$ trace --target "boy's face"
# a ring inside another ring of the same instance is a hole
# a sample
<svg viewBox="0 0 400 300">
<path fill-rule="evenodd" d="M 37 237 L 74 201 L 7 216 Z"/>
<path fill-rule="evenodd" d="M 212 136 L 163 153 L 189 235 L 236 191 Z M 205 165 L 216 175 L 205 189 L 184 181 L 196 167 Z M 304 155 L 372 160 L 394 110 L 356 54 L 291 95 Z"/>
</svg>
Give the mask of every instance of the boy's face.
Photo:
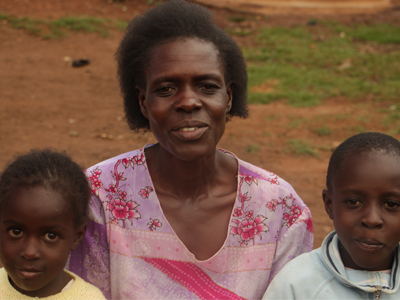
<svg viewBox="0 0 400 300">
<path fill-rule="evenodd" d="M 340 252 L 344 265 L 353 269 L 375 271 L 388 269 L 392 268 L 393 251 L 400 241 L 400 160 L 394 156 L 377 152 L 372 152 L 362 155 L 352 155 L 344 160 L 341 167 L 332 178 L 332 191 L 324 190 L 323 197 L 325 208 L 329 216 L 333 221 L 337 235 L 343 247 Z"/>
<path fill-rule="evenodd" d="M 68 205 L 61 195 L 53 190 L 40 187 L 29 188 L 17 190 L 10 201 L 0 213 L 0 259 L 8 274 L 14 287 L 22 293 L 31 296 L 43 297 L 60 292 L 70 279 L 63 270 L 71 250 L 76 248 L 85 231 L 84 227 L 75 229 Z"/>
</svg>

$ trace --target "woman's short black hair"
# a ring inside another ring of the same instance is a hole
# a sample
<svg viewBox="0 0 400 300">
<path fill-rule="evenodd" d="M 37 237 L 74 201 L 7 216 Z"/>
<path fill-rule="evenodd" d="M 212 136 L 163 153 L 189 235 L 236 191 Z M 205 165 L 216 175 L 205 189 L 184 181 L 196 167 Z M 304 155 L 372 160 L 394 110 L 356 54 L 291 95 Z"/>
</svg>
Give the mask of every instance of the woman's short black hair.
<svg viewBox="0 0 400 300">
<path fill-rule="evenodd" d="M 118 74 L 123 98 L 126 117 L 129 127 L 133 130 L 150 129 L 149 121 L 142 115 L 135 87 L 140 86 L 145 88 L 145 69 L 148 65 L 154 48 L 162 44 L 180 39 L 191 38 L 197 38 L 213 44 L 218 51 L 225 70 L 225 80 L 227 84 L 232 84 L 233 91 L 232 108 L 228 114 L 228 118 L 235 116 L 244 118 L 248 117 L 247 98 L 247 78 L 246 65 L 241 50 L 234 40 L 214 23 L 211 13 L 205 8 L 198 5 L 181 0 L 172 0 L 157 6 L 132 20 L 128 26 L 124 37 L 116 54 L 118 65 Z"/>
<path fill-rule="evenodd" d="M 33 150 L 26 154 L 16 157 L 14 161 L 6 167 L 0 176 L 0 211 L 12 200 L 15 192 L 21 188 L 26 188 L 41 187 L 51 189 L 61 194 L 64 200 L 69 202 L 70 214 L 74 220 L 74 224 L 77 228 L 82 225 L 87 221 L 88 215 L 88 209 L 91 192 L 87 179 L 82 169 L 64 153 L 61 153 L 48 149 L 42 150 Z"/>
<path fill-rule="evenodd" d="M 337 147 L 330 158 L 326 179 L 326 183 L 328 190 L 332 190 L 332 179 L 342 165 L 343 161 L 348 157 L 354 155 L 361 155 L 373 152 L 380 152 L 392 155 L 396 157 L 400 160 L 400 142 L 392 136 L 377 132 L 367 132 L 358 134 L 351 137 L 346 140 Z"/>
</svg>

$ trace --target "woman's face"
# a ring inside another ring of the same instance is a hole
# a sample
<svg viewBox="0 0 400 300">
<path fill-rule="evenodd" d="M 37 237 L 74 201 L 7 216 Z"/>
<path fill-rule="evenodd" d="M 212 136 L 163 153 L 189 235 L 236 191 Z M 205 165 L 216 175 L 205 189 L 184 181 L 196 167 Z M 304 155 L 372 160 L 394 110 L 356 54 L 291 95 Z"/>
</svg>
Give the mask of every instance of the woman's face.
<svg viewBox="0 0 400 300">
<path fill-rule="evenodd" d="M 145 71 L 146 81 L 146 88 L 136 87 L 143 115 L 149 120 L 151 130 L 162 148 L 175 157 L 184 161 L 191 161 L 208 157 L 215 154 L 216 146 L 225 131 L 226 116 L 231 107 L 232 97 L 231 85 L 226 83 L 224 77 L 224 68 L 218 56 L 218 52 L 212 43 L 196 39 L 185 39 L 164 44 L 157 47 L 153 52 L 149 65 Z"/>
</svg>

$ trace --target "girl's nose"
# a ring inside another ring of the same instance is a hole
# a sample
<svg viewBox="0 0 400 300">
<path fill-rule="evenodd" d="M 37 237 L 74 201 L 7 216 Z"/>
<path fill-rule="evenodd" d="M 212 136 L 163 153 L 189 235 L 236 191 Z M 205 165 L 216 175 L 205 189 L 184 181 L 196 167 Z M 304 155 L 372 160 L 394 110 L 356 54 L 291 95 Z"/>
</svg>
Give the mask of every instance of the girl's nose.
<svg viewBox="0 0 400 300">
<path fill-rule="evenodd" d="M 23 248 L 20 255 L 26 259 L 31 260 L 36 259 L 40 257 L 39 244 L 40 242 L 33 238 L 31 238 L 26 241 L 24 249 Z"/>
</svg>

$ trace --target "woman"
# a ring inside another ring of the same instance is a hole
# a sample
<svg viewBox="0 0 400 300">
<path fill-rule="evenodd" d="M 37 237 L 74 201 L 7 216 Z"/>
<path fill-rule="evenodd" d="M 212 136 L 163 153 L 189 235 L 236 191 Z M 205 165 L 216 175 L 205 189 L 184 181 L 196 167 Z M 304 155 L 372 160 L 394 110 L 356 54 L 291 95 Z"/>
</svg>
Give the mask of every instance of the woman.
<svg viewBox="0 0 400 300">
<path fill-rule="evenodd" d="M 100 288 L 111 299 L 248 299 L 261 298 L 273 276 L 292 258 L 311 249 L 313 240 L 311 216 L 308 209 L 289 184 L 275 175 L 238 159 L 234 154 L 215 148 L 224 132 L 226 122 L 231 116 L 247 117 L 246 92 L 247 78 L 244 60 L 239 48 L 231 38 L 214 24 L 208 11 L 200 6 L 176 0 L 158 6 L 132 21 L 117 53 L 120 80 L 128 124 L 132 130 L 151 130 L 159 143 L 109 159 L 87 170 L 93 193 L 91 219 L 86 238 L 81 247 L 71 255 L 69 268 Z"/>
</svg>

